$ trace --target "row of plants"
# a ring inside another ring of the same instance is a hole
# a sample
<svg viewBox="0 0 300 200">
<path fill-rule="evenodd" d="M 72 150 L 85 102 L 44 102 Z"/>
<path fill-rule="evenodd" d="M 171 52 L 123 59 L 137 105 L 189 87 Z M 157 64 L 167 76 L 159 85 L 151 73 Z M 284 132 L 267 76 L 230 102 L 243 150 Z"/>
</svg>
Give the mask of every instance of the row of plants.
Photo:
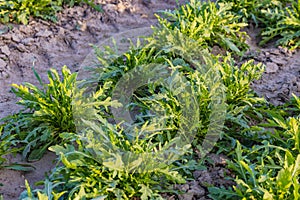
<svg viewBox="0 0 300 200">
<path fill-rule="evenodd" d="M 239 40 L 238 37 L 243 37 L 245 41 L 245 33 L 240 31 L 241 28 L 254 23 L 256 27 L 262 28 L 261 35 L 262 39 L 259 45 L 263 45 L 272 40 L 277 39 L 276 45 L 286 47 L 293 50 L 299 47 L 299 24 L 300 5 L 299 1 L 293 0 L 286 0 L 278 1 L 266 0 L 262 1 L 256 0 L 244 0 L 240 1 L 232 0 L 219 0 L 215 3 L 207 4 L 200 1 L 193 1 L 174 12 L 165 12 L 172 20 L 167 21 L 159 17 L 157 18 L 162 22 L 167 23 L 171 26 L 184 29 L 184 33 L 199 41 L 202 46 L 210 47 L 216 42 L 221 42 L 220 46 L 228 48 L 242 56 L 240 50 L 244 50 L 248 47 L 244 42 Z M 0 22 L 4 23 L 13 22 L 27 24 L 30 16 L 41 18 L 45 20 L 57 21 L 56 14 L 61 11 L 63 6 L 73 6 L 77 4 L 85 3 L 98 11 L 102 11 L 101 6 L 89 0 L 64 0 L 54 1 L 46 0 L 40 1 L 18 0 L 13 1 L 9 0 L 0 1 Z M 197 20 L 193 20 L 193 16 L 197 16 Z M 203 37 L 198 37 L 200 33 Z M 187 29 L 184 27 L 191 27 Z"/>
<path fill-rule="evenodd" d="M 262 98 L 257 97 L 250 87 L 252 81 L 260 78 L 264 70 L 264 66 L 251 60 L 238 65 L 231 55 L 242 56 L 247 47 L 245 41 L 247 34 L 239 30 L 247 25 L 249 17 L 235 12 L 234 6 L 247 5 L 245 13 L 260 12 L 253 8 L 255 1 L 243 1 L 239 4 L 204 2 L 191 0 L 188 4 L 184 5 L 173 11 L 164 12 L 162 16 L 158 16 L 160 27 L 153 28 L 154 34 L 146 38 L 144 43 L 139 42 L 123 53 L 118 53 L 116 49 L 108 47 L 103 50 L 96 48 L 98 65 L 89 69 L 95 75 L 85 80 L 77 80 L 77 73 L 71 73 L 67 67 L 62 67 L 62 79 L 54 68 L 48 72 L 48 83 L 44 83 L 34 70 L 34 74 L 40 82 L 40 87 L 27 83 L 23 85 L 13 85 L 12 91 L 21 99 L 18 103 L 25 108 L 19 113 L 2 119 L 1 156 L 11 151 L 22 152 L 23 158 L 32 161 L 40 159 L 48 148 L 57 154 L 57 165 L 42 183 L 45 188 L 33 190 L 26 182 L 27 191 L 22 194 L 21 199 L 162 199 L 165 194 L 181 194 L 174 187 L 175 183 L 180 184 L 192 179 L 192 172 L 203 168 L 205 158 L 199 158 L 195 151 L 204 151 L 202 144 L 212 127 L 219 131 L 217 137 L 222 138 L 213 149 L 214 152 L 226 154 L 229 158 L 227 167 L 236 175 L 234 179 L 237 185 L 226 188 L 208 187 L 210 199 L 299 199 L 299 185 L 300 160 L 299 153 L 299 123 L 300 99 L 296 96 L 283 106 L 275 107 Z M 122 107 L 130 110 L 133 119 L 130 124 L 124 119 L 116 119 L 114 110 Z M 132 92 L 126 102 L 114 96 L 124 89 L 133 87 L 142 84 Z M 221 55 L 212 55 L 211 50 L 216 45 L 229 52 Z M 162 80 L 152 78 L 161 76 Z"/>
<path fill-rule="evenodd" d="M 54 0 L 56 1 L 48 0 L 4 0 L 0 2 L 0 22 L 5 23 L 11 22 L 15 22 L 25 24 L 27 24 L 30 17 L 34 17 L 41 18 L 45 20 L 57 21 L 56 14 L 62 10 L 63 6 L 68 6 L 72 7 L 77 4 L 86 3 L 97 11 L 101 11 L 101 7 L 92 1 L 88 0 Z"/>
<path fill-rule="evenodd" d="M 260 37 L 261 35 L 262 39 L 259 44 L 263 45 L 272 40 L 276 40 L 276 45 L 289 48 L 290 50 L 294 50 L 298 48 L 300 43 L 299 39 L 300 13 L 300 2 L 296 0 L 279 0 L 281 1 L 273 0 L 266 0 L 262 1 L 256 0 L 244 0 L 240 1 L 232 0 L 218 0 L 217 2 L 223 3 L 227 4 L 228 3 L 232 6 L 230 10 L 233 13 L 238 16 L 240 16 L 240 20 L 249 24 L 253 24 L 254 23 L 257 28 L 261 28 Z"/>
</svg>

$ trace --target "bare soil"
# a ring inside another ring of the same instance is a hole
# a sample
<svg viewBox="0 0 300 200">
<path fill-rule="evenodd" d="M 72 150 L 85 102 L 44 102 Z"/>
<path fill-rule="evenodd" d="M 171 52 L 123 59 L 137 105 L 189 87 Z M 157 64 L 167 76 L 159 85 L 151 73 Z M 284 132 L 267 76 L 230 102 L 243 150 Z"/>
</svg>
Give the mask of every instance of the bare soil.
<svg viewBox="0 0 300 200">
<path fill-rule="evenodd" d="M 82 65 L 89 61 L 86 56 L 91 56 L 92 48 L 89 44 L 99 44 L 112 36 L 119 37 L 121 32 L 122 37 L 135 38 L 141 35 L 151 34 L 150 26 L 157 23 L 154 13 L 160 10 L 171 9 L 176 7 L 175 1 L 169 0 L 102 0 L 104 12 L 100 13 L 85 6 L 64 9 L 59 15 L 59 21 L 54 23 L 32 18 L 28 25 L 0 25 L 0 118 L 18 112 L 20 108 L 15 104 L 17 100 L 10 90 L 12 83 L 20 84 L 27 82 L 38 84 L 32 72 L 33 66 L 46 82 L 47 69 L 52 68 L 60 69 L 65 64 L 73 71 L 79 71 Z M 252 86 L 259 96 L 264 96 L 267 100 L 276 105 L 281 104 L 290 98 L 292 94 L 300 95 L 300 52 L 290 52 L 270 45 L 264 48 L 257 46 L 257 30 L 249 29 L 247 31 L 251 37 L 248 42 L 252 48 L 247 52 L 247 57 L 266 64 L 266 71 L 261 80 L 255 82 Z M 49 152 L 39 161 L 32 163 L 37 170 L 26 173 L 12 170 L 0 169 L 0 181 L 3 185 L 0 189 L 0 194 L 3 194 L 5 200 L 16 200 L 25 188 L 23 183 L 26 178 L 31 186 L 37 181 L 43 180 L 45 175 L 54 165 L 55 155 Z M 224 157 L 211 154 L 216 163 L 204 171 L 199 171 L 194 174 L 195 181 L 179 187 L 186 193 L 178 199 L 207 199 L 205 185 L 214 184 L 224 185 L 233 184 L 223 179 L 225 173 L 230 174 L 224 167 Z M 15 158 L 10 155 L 9 162 L 22 162 L 19 155 Z M 172 195 L 169 199 L 175 199 Z"/>
</svg>

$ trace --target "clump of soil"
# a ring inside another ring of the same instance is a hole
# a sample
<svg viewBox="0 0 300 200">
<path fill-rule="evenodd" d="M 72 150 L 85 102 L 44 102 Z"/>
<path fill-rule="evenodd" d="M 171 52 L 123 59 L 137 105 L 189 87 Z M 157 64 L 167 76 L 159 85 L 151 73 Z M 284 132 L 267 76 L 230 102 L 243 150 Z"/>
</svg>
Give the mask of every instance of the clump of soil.
<svg viewBox="0 0 300 200">
<path fill-rule="evenodd" d="M 266 68 L 265 72 L 260 80 L 254 82 L 253 87 L 257 94 L 266 98 L 266 100 L 275 105 L 280 105 L 289 100 L 292 96 L 292 93 L 299 97 L 300 93 L 300 51 L 292 53 L 280 48 L 275 49 L 271 48 L 269 49 L 262 49 L 254 59 L 265 64 Z"/>
</svg>

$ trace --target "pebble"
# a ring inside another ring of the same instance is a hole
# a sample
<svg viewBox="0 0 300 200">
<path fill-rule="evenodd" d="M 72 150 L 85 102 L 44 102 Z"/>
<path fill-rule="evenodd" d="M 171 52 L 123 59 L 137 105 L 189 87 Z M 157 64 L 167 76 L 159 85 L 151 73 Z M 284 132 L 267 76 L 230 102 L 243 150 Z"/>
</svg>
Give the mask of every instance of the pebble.
<svg viewBox="0 0 300 200">
<path fill-rule="evenodd" d="M 270 52 L 271 54 L 276 55 L 281 55 L 281 53 L 279 49 L 271 49 Z"/>
<path fill-rule="evenodd" d="M 190 199 L 192 200 L 194 198 L 198 199 L 203 196 L 205 195 L 205 190 L 200 186 L 199 185 L 197 181 L 193 181 L 189 183 L 190 187 L 190 188 L 185 194 L 179 195 L 179 199 L 186 200 L 186 199 Z"/>
<path fill-rule="evenodd" d="M 288 76 L 287 83 L 293 84 L 297 82 L 297 77 L 294 75 L 291 75 L 289 78 Z"/>
<path fill-rule="evenodd" d="M 84 32 L 84 30 L 85 32 L 87 28 L 87 24 L 86 21 L 79 21 L 78 19 L 77 23 L 79 27 L 80 30 Z"/>
<path fill-rule="evenodd" d="M 6 63 L 3 59 L 0 59 L 0 69 L 1 69 L 5 68 L 7 64 Z"/>
<path fill-rule="evenodd" d="M 225 166 L 226 164 L 226 157 L 224 155 L 220 155 L 211 153 L 211 154 L 208 155 L 209 158 L 213 161 L 213 165 L 221 165 Z"/>
<path fill-rule="evenodd" d="M 296 60 L 290 65 L 290 69 L 293 69 L 291 70 L 296 69 L 300 69 L 300 61 Z"/>
<path fill-rule="evenodd" d="M 107 12 L 114 11 L 118 10 L 117 9 L 117 6 L 113 4 L 107 4 L 103 6 L 103 10 Z"/>
<path fill-rule="evenodd" d="M 22 40 L 22 42 L 23 44 L 28 46 L 32 45 L 32 44 L 35 40 L 32 38 L 26 38 Z"/>
<path fill-rule="evenodd" d="M 126 7 L 122 2 L 118 4 L 117 7 L 119 13 L 124 13 L 126 9 Z"/>
<path fill-rule="evenodd" d="M 17 46 L 16 44 L 16 48 L 21 52 L 26 52 L 27 50 L 25 46 L 21 43 L 20 42 Z"/>
<path fill-rule="evenodd" d="M 0 54 L 0 59 L 3 58 L 3 59 L 7 59 L 7 56 L 4 54 Z"/>
<path fill-rule="evenodd" d="M 178 196 L 179 198 L 179 200 L 192 200 L 194 195 L 191 193 L 184 193 L 186 194 L 182 194 Z"/>
<path fill-rule="evenodd" d="M 276 73 L 279 69 L 278 65 L 274 63 L 270 62 L 267 62 L 266 65 L 266 73 Z"/>
<path fill-rule="evenodd" d="M 205 195 L 205 191 L 202 187 L 198 186 L 200 187 L 196 187 L 192 186 L 188 193 L 191 193 L 198 197 L 198 198 Z"/>
<path fill-rule="evenodd" d="M 267 57 L 271 56 L 270 55 L 270 54 L 267 50 L 265 53 L 266 58 Z"/>
<path fill-rule="evenodd" d="M 193 173 L 193 175 L 194 179 L 198 179 L 202 174 L 203 173 L 199 170 L 195 170 Z"/>
<path fill-rule="evenodd" d="M 61 27 L 59 27 L 58 34 L 59 35 L 64 35 L 65 33 L 65 29 Z"/>
<path fill-rule="evenodd" d="M 19 28 L 20 32 L 24 33 L 24 34 L 28 35 L 32 32 L 31 27 L 32 26 L 21 25 Z"/>
<path fill-rule="evenodd" d="M 185 191 L 185 192 L 189 190 L 189 184 L 185 184 L 181 186 L 180 189 L 180 190 Z"/>
<path fill-rule="evenodd" d="M 21 37 L 19 35 L 13 34 L 12 34 L 11 38 L 13 41 L 18 43 L 21 42 Z"/>
<path fill-rule="evenodd" d="M 276 56 L 270 56 L 271 61 L 275 63 L 280 66 L 282 66 L 286 64 L 286 61 L 281 58 L 277 58 Z"/>
<path fill-rule="evenodd" d="M 1 38 L 5 40 L 10 40 L 8 41 L 12 40 L 12 35 L 10 34 L 3 34 L 5 35 L 1 35 Z"/>
<path fill-rule="evenodd" d="M 48 37 L 54 34 L 50 31 L 48 30 L 43 30 L 39 31 L 36 35 L 38 37 Z"/>
<path fill-rule="evenodd" d="M 11 53 L 8 46 L 6 45 L 1 47 L 0 46 L 0 51 L 6 55 L 7 56 L 9 56 Z"/>
<path fill-rule="evenodd" d="M 9 78 L 9 74 L 7 72 L 3 71 L 1 72 L 0 73 L 0 79 L 4 79 Z"/>
</svg>

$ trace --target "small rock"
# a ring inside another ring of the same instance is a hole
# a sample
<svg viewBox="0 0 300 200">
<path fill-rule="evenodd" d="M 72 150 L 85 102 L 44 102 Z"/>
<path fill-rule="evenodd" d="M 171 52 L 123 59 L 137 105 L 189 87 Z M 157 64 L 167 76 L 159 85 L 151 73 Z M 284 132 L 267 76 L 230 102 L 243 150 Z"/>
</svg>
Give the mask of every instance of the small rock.
<svg viewBox="0 0 300 200">
<path fill-rule="evenodd" d="M 266 73 L 274 73 L 278 71 L 279 69 L 278 65 L 274 63 L 270 62 L 267 62 L 266 65 Z"/>
<path fill-rule="evenodd" d="M 204 171 L 201 171 L 201 174 L 197 180 L 198 180 L 200 185 L 204 186 L 208 184 L 211 185 L 209 184 L 213 184 L 213 180 L 211 176 L 210 177 L 210 173 L 206 170 L 202 170 Z"/>
<path fill-rule="evenodd" d="M 224 178 L 224 171 L 222 167 L 218 172 L 219 177 Z"/>
<path fill-rule="evenodd" d="M 188 193 L 192 193 L 194 197 L 195 195 L 197 199 L 205 195 L 205 190 L 201 187 L 192 187 L 192 189 L 188 191 Z"/>
<path fill-rule="evenodd" d="M 25 46 L 21 43 L 17 45 L 16 44 L 16 48 L 21 52 L 26 52 L 27 50 Z"/>
<path fill-rule="evenodd" d="M 84 32 L 84 30 L 85 32 L 87 28 L 87 24 L 86 21 L 82 21 L 82 22 L 78 20 L 77 23 L 79 27 L 80 30 Z"/>
<path fill-rule="evenodd" d="M 5 60 L 6 58 L 7 60 L 7 56 L 4 54 L 0 54 L 0 60 L 1 58 Z"/>
<path fill-rule="evenodd" d="M 271 91 L 269 92 L 273 92 L 279 89 L 279 88 L 276 87 L 276 85 L 270 83 L 266 86 L 266 90 Z"/>
<path fill-rule="evenodd" d="M 7 72 L 3 71 L 1 72 L 0 73 L 0 79 L 5 79 L 9 78 L 9 74 Z"/>
<path fill-rule="evenodd" d="M 185 191 L 185 192 L 189 190 L 189 185 L 187 184 L 182 184 L 184 185 L 180 185 L 179 188 L 181 191 Z"/>
<path fill-rule="evenodd" d="M 33 45 L 31 44 L 35 41 L 34 38 L 26 38 L 22 40 L 22 42 L 23 44 L 28 46 Z"/>
<path fill-rule="evenodd" d="M 278 58 L 275 56 L 271 56 L 270 58 L 272 62 L 273 62 L 280 66 L 284 66 L 286 63 L 285 59 L 284 61 L 283 58 Z"/>
<path fill-rule="evenodd" d="M 19 28 L 20 32 L 21 32 L 27 35 L 31 34 L 32 30 L 31 31 L 31 26 L 23 25 L 22 24 Z"/>
<path fill-rule="evenodd" d="M 288 83 L 293 84 L 297 82 L 297 77 L 294 75 L 292 75 L 288 77 L 287 82 Z"/>
<path fill-rule="evenodd" d="M 270 53 L 266 51 L 265 54 L 266 57 L 269 57 L 270 55 Z"/>
<path fill-rule="evenodd" d="M 195 197 L 196 195 L 197 199 L 200 198 L 200 197 L 205 195 L 205 190 L 201 187 L 197 181 L 192 181 L 191 184 L 190 188 L 189 193 L 193 193 Z"/>
<path fill-rule="evenodd" d="M 58 34 L 58 35 L 62 35 L 65 34 L 65 29 L 61 27 L 59 27 Z"/>
<path fill-rule="evenodd" d="M 254 57 L 255 60 L 259 62 L 265 62 L 267 58 L 264 54 L 260 53 L 260 54 Z"/>
<path fill-rule="evenodd" d="M 179 198 L 179 200 L 192 200 L 194 195 L 191 193 L 185 193 L 187 194 L 182 194 L 178 196 Z"/>
<path fill-rule="evenodd" d="M 4 60 L 0 59 L 0 70 L 2 67 L 2 69 L 6 67 L 7 64 L 6 63 Z"/>
<path fill-rule="evenodd" d="M 294 69 L 300 69 L 300 61 L 296 60 L 290 65 L 290 67 L 289 68 L 293 70 Z"/>
<path fill-rule="evenodd" d="M 104 11 L 110 13 L 108 12 L 115 11 L 117 10 L 117 6 L 113 4 L 105 4 L 103 7 L 103 9 Z"/>
<path fill-rule="evenodd" d="M 14 34 L 13 33 L 11 37 L 12 41 L 19 43 L 21 41 L 21 37 L 18 35 Z"/>
<path fill-rule="evenodd" d="M 36 35 L 38 37 L 48 37 L 52 35 L 53 33 L 51 31 L 47 30 L 43 30 L 39 31 Z"/>
<path fill-rule="evenodd" d="M 11 52 L 10 51 L 7 45 L 0 47 L 0 51 L 6 55 L 9 56 Z"/>
<path fill-rule="evenodd" d="M 273 49 L 269 51 L 271 52 L 270 53 L 274 55 L 281 55 L 280 50 L 278 49 Z"/>
<path fill-rule="evenodd" d="M 7 40 L 11 41 L 9 40 L 12 40 L 12 35 L 10 34 L 3 34 L 5 35 L 1 35 L 1 39 Z"/>
<path fill-rule="evenodd" d="M 202 173 L 200 170 L 197 170 L 193 172 L 193 175 L 194 179 L 198 179 Z"/>
<path fill-rule="evenodd" d="M 126 7 L 122 2 L 117 5 L 117 9 L 119 13 L 124 13 L 125 9 L 126 11 Z"/>
<path fill-rule="evenodd" d="M 226 165 L 226 157 L 224 155 L 220 155 L 211 153 L 211 154 L 208 155 L 208 159 L 209 157 L 212 161 L 214 166 L 221 165 L 223 166 Z"/>
</svg>

